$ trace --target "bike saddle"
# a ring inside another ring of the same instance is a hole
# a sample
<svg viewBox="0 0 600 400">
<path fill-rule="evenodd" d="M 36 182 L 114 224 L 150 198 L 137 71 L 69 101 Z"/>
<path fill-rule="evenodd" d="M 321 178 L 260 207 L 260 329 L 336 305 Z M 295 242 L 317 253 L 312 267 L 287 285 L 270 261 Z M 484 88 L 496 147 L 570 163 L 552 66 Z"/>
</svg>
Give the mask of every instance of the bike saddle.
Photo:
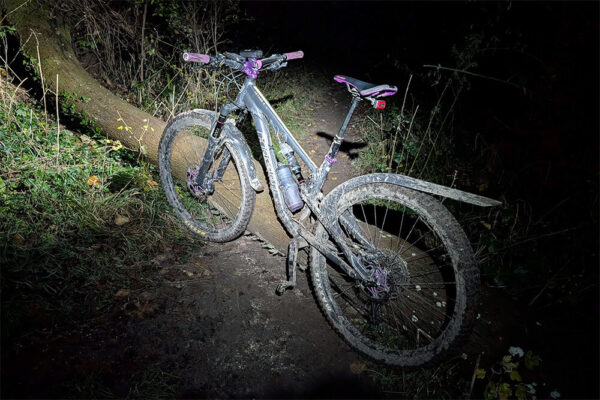
<svg viewBox="0 0 600 400">
<path fill-rule="evenodd" d="M 384 97 L 394 95 L 397 91 L 397 87 L 385 84 L 379 85 L 366 82 L 351 77 L 340 75 L 334 76 L 334 80 L 341 83 L 344 83 L 354 88 L 357 93 L 362 97 Z"/>
</svg>

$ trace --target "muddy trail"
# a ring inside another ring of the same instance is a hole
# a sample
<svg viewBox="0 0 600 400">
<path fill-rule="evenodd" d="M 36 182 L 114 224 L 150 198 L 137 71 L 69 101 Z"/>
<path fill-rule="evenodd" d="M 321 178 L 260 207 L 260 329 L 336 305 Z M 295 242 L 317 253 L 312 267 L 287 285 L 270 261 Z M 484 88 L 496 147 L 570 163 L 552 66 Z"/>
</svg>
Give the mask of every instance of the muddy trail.
<svg viewBox="0 0 600 400">
<path fill-rule="evenodd" d="M 122 289 L 115 293 L 114 305 L 108 313 L 87 321 L 45 330 L 18 340 L 2 352 L 3 397 L 106 397 L 249 398 L 315 397 L 370 398 L 411 396 L 410 392 L 388 392 L 372 378 L 381 367 L 373 365 L 351 349 L 330 328 L 313 298 L 307 273 L 299 273 L 297 287 L 281 296 L 275 294 L 276 285 L 285 277 L 285 258 L 257 237 L 249 234 L 227 244 L 204 244 L 201 250 L 182 263 L 175 250 L 165 251 L 153 260 L 151 282 L 147 287 Z M 317 105 L 309 135 L 301 139 L 302 144 L 319 165 L 346 114 L 350 98 L 342 85 L 331 82 L 328 87 L 330 98 Z M 483 306 L 472 341 L 459 361 L 460 375 L 467 379 L 471 376 L 477 355 L 506 351 L 507 337 L 502 331 L 513 331 L 515 326 L 522 327 L 523 319 L 514 313 L 503 323 L 498 322 L 498 310 Z M 351 163 L 364 143 L 356 126 L 351 125 L 338 157 L 324 188 L 325 193 L 358 173 Z M 495 306 L 503 309 L 516 307 L 494 301 Z M 466 388 L 454 388 L 452 393 L 462 393 Z"/>
<path fill-rule="evenodd" d="M 16 346 L 18 364 L 12 365 L 4 379 L 14 391 L 5 392 L 6 396 L 63 397 L 67 392 L 76 395 L 73 387 L 67 388 L 64 384 L 79 380 L 82 384 L 91 377 L 96 378 L 99 397 L 110 394 L 120 397 L 136 394 L 129 385 L 135 374 L 148 374 L 149 385 L 160 385 L 153 389 L 162 391 L 172 385 L 172 396 L 189 398 L 206 397 L 307 397 L 333 395 L 346 397 L 361 394 L 372 398 L 377 393 L 373 384 L 351 372 L 359 357 L 329 329 L 319 311 L 303 274 L 296 289 L 281 296 L 275 295 L 275 287 L 283 277 L 284 257 L 270 254 L 267 247 L 251 235 L 227 244 L 210 244 L 184 264 L 174 264 L 175 255 L 166 252 L 157 258 L 157 273 L 163 282 L 151 290 L 124 290 L 116 295 L 119 305 L 109 315 L 25 346 Z M 140 395 L 152 395 L 150 388 L 138 388 Z"/>
</svg>

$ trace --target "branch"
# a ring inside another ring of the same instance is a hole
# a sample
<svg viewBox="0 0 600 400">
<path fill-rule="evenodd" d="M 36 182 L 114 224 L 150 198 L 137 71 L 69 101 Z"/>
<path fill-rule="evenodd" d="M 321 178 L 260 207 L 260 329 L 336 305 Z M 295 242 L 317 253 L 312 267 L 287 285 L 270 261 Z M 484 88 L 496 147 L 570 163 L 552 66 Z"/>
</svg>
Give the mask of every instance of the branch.
<svg viewBox="0 0 600 400">
<path fill-rule="evenodd" d="M 526 88 L 511 82 L 497 78 L 485 75 L 475 73 L 465 70 L 445 67 L 438 65 L 423 65 L 423 67 L 428 68 L 435 68 L 439 70 L 444 70 L 451 71 L 468 75 L 480 78 L 494 81 L 506 84 L 517 88 L 526 91 Z"/>
</svg>

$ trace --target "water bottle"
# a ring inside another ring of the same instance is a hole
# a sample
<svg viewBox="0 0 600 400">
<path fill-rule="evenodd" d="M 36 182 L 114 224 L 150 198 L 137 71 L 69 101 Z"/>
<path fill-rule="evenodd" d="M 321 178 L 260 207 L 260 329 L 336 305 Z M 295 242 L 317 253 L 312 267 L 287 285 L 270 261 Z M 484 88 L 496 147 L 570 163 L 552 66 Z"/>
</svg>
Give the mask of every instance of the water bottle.
<svg viewBox="0 0 600 400">
<path fill-rule="evenodd" d="M 298 185 L 294 179 L 291 171 L 288 165 L 279 162 L 277 170 L 277 175 L 280 182 L 281 188 L 283 192 L 286 204 L 290 211 L 295 212 L 299 210 L 303 207 L 304 203 L 300 196 Z"/>
<path fill-rule="evenodd" d="M 298 182 L 298 183 L 302 183 L 304 180 L 301 173 L 301 168 L 294 154 L 294 152 L 290 145 L 284 142 L 280 144 L 280 152 L 284 157 L 290 167 Z"/>
</svg>

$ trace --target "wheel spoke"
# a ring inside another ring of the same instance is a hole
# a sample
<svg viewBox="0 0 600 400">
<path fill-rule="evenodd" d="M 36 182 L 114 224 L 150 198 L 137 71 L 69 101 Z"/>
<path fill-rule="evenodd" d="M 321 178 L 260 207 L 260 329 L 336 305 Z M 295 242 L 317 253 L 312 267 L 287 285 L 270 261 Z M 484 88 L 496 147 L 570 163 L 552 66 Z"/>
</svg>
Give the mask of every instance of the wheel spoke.
<svg viewBox="0 0 600 400">
<path fill-rule="evenodd" d="M 199 138 L 208 139 L 211 125 L 205 111 L 182 114 L 175 117 L 163 135 L 159 152 L 159 163 L 164 190 L 168 193 L 167 198 L 179 215 L 194 232 L 209 240 L 223 241 L 232 239 L 242 233 L 248 223 L 254 203 L 255 194 L 251 189 L 246 175 L 241 172 L 237 160 L 239 160 L 237 153 L 231 153 L 228 144 L 220 144 L 213 157 L 207 170 L 207 177 L 216 177 L 218 170 L 222 168 L 221 180 L 211 182 L 214 186 L 211 194 L 206 195 L 188 188 L 189 173 L 197 173 L 204 157 L 205 145 Z M 164 179 L 170 175 L 170 179 Z"/>
<path fill-rule="evenodd" d="M 336 210 L 336 220 L 342 226 L 340 242 L 346 245 L 352 256 L 373 267 L 373 279 L 358 283 L 332 264 L 320 269 L 328 274 L 328 279 L 317 279 L 316 291 L 331 291 L 328 295 L 318 295 L 326 310 L 334 310 L 325 313 L 351 343 L 365 343 L 359 347 L 376 358 L 396 360 L 391 362 L 398 365 L 412 364 L 408 360 L 421 352 L 428 353 L 420 361 L 434 357 L 441 348 L 447 347 L 453 342 L 458 323 L 470 323 L 472 314 L 465 314 L 465 290 L 476 290 L 464 276 L 472 271 L 468 264 L 455 266 L 455 262 L 472 259 L 469 246 L 464 235 L 455 236 L 460 228 L 443 207 L 423 194 L 386 184 L 371 183 L 373 190 L 367 186 L 349 188 L 337 201 L 344 206 Z M 318 262 L 327 263 L 326 259 L 313 249 L 313 258 Z M 457 260 L 451 256 L 459 247 L 465 256 Z M 318 269 L 311 266 L 311 273 L 319 275 Z M 358 227 L 362 233 L 363 241 L 359 240 Z M 342 328 L 350 324 L 355 330 Z M 325 231 L 320 226 L 316 232 Z M 329 309 L 328 303 L 336 304 Z"/>
</svg>

